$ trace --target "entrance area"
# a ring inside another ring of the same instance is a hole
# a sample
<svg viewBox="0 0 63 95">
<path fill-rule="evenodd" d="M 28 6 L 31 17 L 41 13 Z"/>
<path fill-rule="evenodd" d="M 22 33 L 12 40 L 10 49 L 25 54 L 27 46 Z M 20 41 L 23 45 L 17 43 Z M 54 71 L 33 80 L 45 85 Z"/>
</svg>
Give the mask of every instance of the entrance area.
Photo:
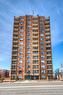
<svg viewBox="0 0 63 95">
<path fill-rule="evenodd" d="M 26 77 L 25 75 L 25 80 L 39 80 L 39 76 L 37 76 L 27 75 Z"/>
</svg>

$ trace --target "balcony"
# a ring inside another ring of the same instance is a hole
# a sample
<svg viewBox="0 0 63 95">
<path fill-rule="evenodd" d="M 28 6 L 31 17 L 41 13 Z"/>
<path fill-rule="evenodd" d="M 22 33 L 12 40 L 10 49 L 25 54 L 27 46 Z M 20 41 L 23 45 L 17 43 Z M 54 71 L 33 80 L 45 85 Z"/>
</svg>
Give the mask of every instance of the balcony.
<svg viewBox="0 0 63 95">
<path fill-rule="evenodd" d="M 16 19 L 14 22 L 14 25 L 18 25 L 19 23 L 18 19 L 17 21 Z"/>
<path fill-rule="evenodd" d="M 18 28 L 14 28 L 14 31 L 18 31 Z"/>
<path fill-rule="evenodd" d="M 18 40 L 18 37 L 13 37 L 13 40 Z"/>
<path fill-rule="evenodd" d="M 38 27 L 33 27 L 33 30 L 38 30 Z"/>
<path fill-rule="evenodd" d="M 17 43 L 18 41 L 19 40 L 15 41 L 17 40 L 13 40 L 14 43 Z"/>
<path fill-rule="evenodd" d="M 51 56 L 51 54 L 47 54 L 47 56 Z"/>
<path fill-rule="evenodd" d="M 17 57 L 15 60 L 13 57 L 12 61 L 17 61 Z"/>
<path fill-rule="evenodd" d="M 50 39 L 50 36 L 46 36 L 46 39 Z"/>
<path fill-rule="evenodd" d="M 48 29 L 45 28 L 46 33 L 47 32 L 51 31 L 50 30 L 50 28 L 46 28 Z"/>
<path fill-rule="evenodd" d="M 35 47 L 33 46 L 38 47 L 38 44 L 32 44 L 32 47 Z"/>
<path fill-rule="evenodd" d="M 46 36 L 50 36 L 50 32 L 46 32 L 48 33 L 45 32 L 45 34 Z"/>
<path fill-rule="evenodd" d="M 52 65 L 52 63 L 48 63 L 50 64 L 47 63 L 47 66 L 50 65 L 48 66 Z"/>
<path fill-rule="evenodd" d="M 33 38 L 38 38 L 40 36 L 33 36 Z"/>
<path fill-rule="evenodd" d="M 48 68 L 46 69 L 51 71 L 52 69 L 53 68 Z"/>
<path fill-rule="evenodd" d="M 50 22 L 51 21 L 47 20 L 45 21 L 45 25 L 50 24 Z"/>
<path fill-rule="evenodd" d="M 13 41 L 13 45 L 17 45 L 19 43 L 17 41 Z"/>
<path fill-rule="evenodd" d="M 13 32 L 14 37 L 16 35 L 17 37 L 18 33 L 19 32 Z"/>
<path fill-rule="evenodd" d="M 38 27 L 38 24 L 33 24 L 32 27 L 36 27 L 34 28 Z"/>
<path fill-rule="evenodd" d="M 51 43 L 51 41 L 49 40 L 47 41 L 45 42 L 47 43 Z"/>
<path fill-rule="evenodd" d="M 53 59 L 50 58 L 48 59 L 47 60 L 47 61 L 51 61 Z"/>
<path fill-rule="evenodd" d="M 14 28 L 18 28 L 20 26 L 18 25 L 14 25 Z"/>
<path fill-rule="evenodd" d="M 45 25 L 45 28 L 50 28 L 50 25 Z"/>
<path fill-rule="evenodd" d="M 46 45 L 46 47 L 51 47 L 51 45 Z"/>
<path fill-rule="evenodd" d="M 13 45 L 13 47 L 18 47 L 18 45 Z"/>
<path fill-rule="evenodd" d="M 35 23 L 38 24 L 38 19 L 34 19 L 33 21 L 34 25 Z"/>
<path fill-rule="evenodd" d="M 12 54 L 12 56 L 16 56 L 17 58 L 17 54 Z"/>
<path fill-rule="evenodd" d="M 36 23 L 37 22 L 33 22 L 33 26 L 38 26 L 38 22 Z"/>
<path fill-rule="evenodd" d="M 40 41 L 36 40 L 32 40 L 32 42 L 37 42 L 38 43 Z"/>
<path fill-rule="evenodd" d="M 16 53 L 17 49 L 13 49 L 12 51 L 14 52 L 15 51 Z"/>
<path fill-rule="evenodd" d="M 38 42 L 34 42 L 31 44 L 36 44 L 34 45 L 38 44 Z"/>
</svg>

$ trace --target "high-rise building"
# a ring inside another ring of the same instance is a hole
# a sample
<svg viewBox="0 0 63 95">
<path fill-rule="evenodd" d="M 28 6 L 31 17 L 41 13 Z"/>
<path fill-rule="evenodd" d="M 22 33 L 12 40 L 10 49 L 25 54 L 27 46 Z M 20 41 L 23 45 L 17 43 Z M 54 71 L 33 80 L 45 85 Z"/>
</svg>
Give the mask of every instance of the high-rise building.
<svg viewBox="0 0 63 95">
<path fill-rule="evenodd" d="M 20 17 L 15 16 L 14 18 L 14 22 L 13 37 L 12 53 L 11 73 L 11 79 L 16 80 L 23 80 L 28 79 L 33 80 L 37 79 L 38 80 L 46 80 L 53 79 L 53 75 L 52 60 L 52 56 L 51 41 L 50 25 L 50 17 L 38 16 L 27 15 L 25 16 L 18 16 Z"/>
</svg>

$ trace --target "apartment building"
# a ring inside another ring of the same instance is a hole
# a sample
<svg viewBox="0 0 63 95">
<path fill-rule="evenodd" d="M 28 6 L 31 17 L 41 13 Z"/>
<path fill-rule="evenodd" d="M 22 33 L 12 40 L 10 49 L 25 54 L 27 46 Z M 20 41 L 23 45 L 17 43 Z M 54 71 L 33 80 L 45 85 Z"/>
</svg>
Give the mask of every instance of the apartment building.
<svg viewBox="0 0 63 95">
<path fill-rule="evenodd" d="M 12 53 L 12 57 L 11 70 L 11 79 L 14 80 L 27 80 L 25 79 L 30 80 L 49 80 L 53 79 L 53 72 L 52 59 L 52 55 L 51 40 L 50 24 L 50 17 L 41 16 L 37 16 L 28 15 L 24 16 L 17 16 L 19 17 L 15 16 L 14 19 L 13 35 Z"/>
<path fill-rule="evenodd" d="M 0 70 L 0 79 L 10 78 L 9 77 L 10 70 L 9 72 L 9 70 L 1 69 Z"/>
</svg>

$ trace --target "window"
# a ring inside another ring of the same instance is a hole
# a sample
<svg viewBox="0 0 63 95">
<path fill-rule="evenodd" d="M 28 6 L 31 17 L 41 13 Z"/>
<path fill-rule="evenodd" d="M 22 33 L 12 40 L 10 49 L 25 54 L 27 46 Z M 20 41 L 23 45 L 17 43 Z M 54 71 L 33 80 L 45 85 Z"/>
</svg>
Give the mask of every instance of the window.
<svg viewBox="0 0 63 95">
<path fill-rule="evenodd" d="M 33 34 L 33 36 L 38 36 L 38 34 Z"/>
<path fill-rule="evenodd" d="M 36 64 L 38 63 L 38 60 L 33 60 L 33 63 Z"/>
<path fill-rule="evenodd" d="M 33 32 L 38 32 L 38 30 L 33 30 Z"/>
<path fill-rule="evenodd" d="M 47 51 L 47 54 L 51 54 L 51 51 Z"/>
<path fill-rule="evenodd" d="M 22 63 L 22 60 L 19 60 L 20 63 Z"/>
<path fill-rule="evenodd" d="M 29 24 L 27 27 L 28 29 L 32 27 L 30 26 Z"/>
<path fill-rule="evenodd" d="M 47 68 L 47 69 L 51 69 L 52 67 L 52 65 L 48 65 Z"/>
<path fill-rule="evenodd" d="M 40 34 L 40 36 L 44 36 L 44 34 Z"/>
<path fill-rule="evenodd" d="M 44 64 L 46 62 L 43 60 L 41 60 L 41 63 Z"/>
<path fill-rule="evenodd" d="M 31 17 L 29 15 L 27 18 L 28 23 L 29 21 L 30 19 L 31 21 Z"/>
<path fill-rule="evenodd" d="M 41 73 L 44 74 L 46 73 L 46 70 L 42 70 Z"/>
<path fill-rule="evenodd" d="M 45 44 L 48 45 L 52 45 L 49 43 Z"/>
<path fill-rule="evenodd" d="M 14 65 L 12 65 L 12 69 L 15 69 L 17 67 Z"/>
<path fill-rule="evenodd" d="M 51 42 L 50 39 L 46 39 L 46 42 Z"/>
<path fill-rule="evenodd" d="M 28 46 L 30 43 L 31 42 L 27 42 Z"/>
<path fill-rule="evenodd" d="M 27 49 L 30 49 L 30 46 L 27 46 Z"/>
<path fill-rule="evenodd" d="M 31 25 L 31 21 L 27 21 L 28 26 L 30 23 Z"/>
<path fill-rule="evenodd" d="M 30 51 L 27 51 L 27 54 L 30 54 Z"/>
<path fill-rule="evenodd" d="M 20 51 L 19 54 L 22 54 L 24 52 Z"/>
<path fill-rule="evenodd" d="M 41 45 L 45 44 L 43 43 L 45 42 L 40 42 Z"/>
<path fill-rule="evenodd" d="M 20 22 L 21 25 L 25 23 L 24 22 Z"/>
<path fill-rule="evenodd" d="M 48 74 L 52 74 L 52 70 L 48 70 Z"/>
<path fill-rule="evenodd" d="M 16 71 L 14 70 L 13 69 L 11 73 L 13 74 L 16 74 Z"/>
<path fill-rule="evenodd" d="M 21 72 L 23 71 L 19 70 L 19 74 L 23 73 Z"/>
<path fill-rule="evenodd" d="M 27 32 L 30 32 L 30 30 L 27 30 Z"/>
<path fill-rule="evenodd" d="M 18 66 L 20 70 L 22 67 L 22 66 Z"/>
<path fill-rule="evenodd" d="M 33 47 L 33 49 L 38 49 L 38 47 Z"/>
<path fill-rule="evenodd" d="M 27 40 L 30 40 L 30 38 L 27 38 Z"/>
<path fill-rule="evenodd" d="M 30 58 L 30 56 L 27 56 L 27 58 Z"/>
<path fill-rule="evenodd" d="M 41 52 L 42 55 L 44 55 L 44 52 Z"/>
<path fill-rule="evenodd" d="M 39 70 L 33 70 L 33 73 L 39 73 Z"/>
<path fill-rule="evenodd" d="M 47 64 L 51 64 L 52 62 L 51 61 L 47 61 Z"/>
<path fill-rule="evenodd" d="M 23 36 L 23 34 L 20 34 L 20 36 Z"/>
<path fill-rule="evenodd" d="M 44 40 L 44 38 L 40 38 L 40 40 Z"/>
<path fill-rule="evenodd" d="M 20 16 L 20 20 L 23 20 L 25 18 L 21 17 Z"/>
<path fill-rule="evenodd" d="M 30 36 L 30 33 L 27 33 L 27 36 Z"/>
<path fill-rule="evenodd" d="M 34 59 L 38 59 L 38 56 L 33 56 Z"/>
<path fill-rule="evenodd" d="M 41 23 L 40 28 L 40 30 L 44 31 L 44 28 Z"/>
<path fill-rule="evenodd" d="M 41 48 L 40 46 L 41 50 L 44 50 L 44 47 L 41 46 Z"/>
<path fill-rule="evenodd" d="M 23 27 L 25 26 L 20 26 L 21 29 L 25 28 Z"/>
<path fill-rule="evenodd" d="M 25 66 L 28 68 L 30 68 L 30 65 L 27 65 L 29 66 Z"/>
<path fill-rule="evenodd" d="M 50 50 L 52 48 L 50 47 L 46 47 L 46 50 Z"/>
<path fill-rule="evenodd" d="M 24 31 L 20 29 L 21 34 L 23 31 L 24 33 Z"/>
<path fill-rule="evenodd" d="M 34 65 L 33 68 L 38 68 L 39 66 L 38 65 Z"/>
<path fill-rule="evenodd" d="M 27 73 L 30 74 L 30 72 L 31 71 L 27 70 Z"/>
<path fill-rule="evenodd" d="M 42 74 L 42 79 L 45 79 L 47 77 L 43 75 Z"/>
<path fill-rule="evenodd" d="M 16 64 L 16 61 L 12 61 L 12 64 Z"/>
<path fill-rule="evenodd" d="M 24 58 L 21 56 L 19 56 L 19 58 Z"/>
<path fill-rule="evenodd" d="M 41 54 L 41 58 L 44 58 L 43 54 L 42 56 Z"/>
<path fill-rule="evenodd" d="M 47 67 L 44 65 L 40 66 L 44 69 Z"/>
<path fill-rule="evenodd" d="M 18 43 L 22 45 L 23 45 L 23 42 Z"/>
<path fill-rule="evenodd" d="M 24 38 L 20 38 L 21 42 L 23 39 Z"/>
<path fill-rule="evenodd" d="M 44 57 L 41 57 L 41 60 L 44 60 Z"/>
<path fill-rule="evenodd" d="M 43 33 L 44 33 L 44 29 L 40 29 L 40 32 Z"/>
<path fill-rule="evenodd" d="M 33 51 L 33 53 L 38 54 L 38 51 Z"/>
<path fill-rule="evenodd" d="M 50 59 L 51 57 L 52 56 L 47 56 L 47 59 Z"/>
<path fill-rule="evenodd" d="M 33 40 L 38 40 L 38 38 L 33 38 Z"/>
<path fill-rule="evenodd" d="M 27 63 L 30 63 L 30 60 L 27 60 Z"/>
<path fill-rule="evenodd" d="M 18 76 L 18 79 L 22 79 L 22 76 Z"/>
<path fill-rule="evenodd" d="M 48 75 L 48 79 L 51 79 L 52 76 Z"/>
<path fill-rule="evenodd" d="M 19 50 L 22 50 L 24 48 L 21 46 L 20 45 Z"/>
<path fill-rule="evenodd" d="M 38 42 L 33 42 L 33 44 L 38 44 Z"/>
</svg>

